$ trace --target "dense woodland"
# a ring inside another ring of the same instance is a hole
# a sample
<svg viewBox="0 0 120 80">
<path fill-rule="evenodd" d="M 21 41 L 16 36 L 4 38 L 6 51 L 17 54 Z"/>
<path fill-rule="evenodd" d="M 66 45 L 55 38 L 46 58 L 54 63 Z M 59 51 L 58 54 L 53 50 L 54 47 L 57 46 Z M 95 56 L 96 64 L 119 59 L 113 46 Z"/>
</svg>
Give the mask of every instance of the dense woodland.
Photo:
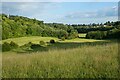
<svg viewBox="0 0 120 80">
<path fill-rule="evenodd" d="M 50 37 L 58 37 L 60 39 L 71 39 L 79 37 L 78 34 L 79 33 L 87 33 L 86 38 L 91 39 L 104 39 L 119 38 L 120 30 L 120 21 L 115 22 L 111 22 L 109 21 L 103 24 L 102 23 L 100 24 L 94 24 L 96 23 L 90 24 L 77 24 L 69 25 L 71 24 L 49 23 L 45 23 L 42 21 L 37 20 L 35 19 L 31 19 L 26 17 L 20 16 L 9 15 L 9 16 L 5 14 L 1 14 L 0 17 L 2 17 L 2 21 L 1 22 L 3 23 L 0 23 L 2 26 L 2 37 L 3 41 L 5 39 L 17 37 L 31 36 L 35 36 Z"/>
<path fill-rule="evenodd" d="M 80 25 L 81 24 L 75 25 L 71 25 L 75 28 L 74 29 L 78 31 L 78 33 L 87 33 L 86 38 L 91 39 L 118 39 L 120 34 L 120 21 L 112 22 L 109 21 L 103 24 L 102 23 L 100 24 L 94 24 L 96 23 L 90 24 L 86 24 L 88 25 L 84 24 Z"/>
<path fill-rule="evenodd" d="M 61 38 L 70 39 L 78 37 L 78 35 L 77 30 L 76 30 L 71 26 L 66 25 L 62 24 L 52 23 L 48 24 L 43 22 L 44 21 L 40 21 L 35 19 L 26 18 L 28 17 L 16 16 L 11 15 L 8 17 L 7 15 L 3 14 L 2 17 L 2 39 L 6 39 L 15 37 L 30 36 L 36 36 L 49 37 L 47 36 L 53 37 L 57 37 L 61 39 Z"/>
<path fill-rule="evenodd" d="M 100 28 L 94 28 L 97 30 L 92 30 L 88 32 L 87 33 L 86 38 L 91 39 L 119 39 L 120 37 L 119 38 L 120 32 L 120 21 L 112 22 L 109 21 L 107 22 L 99 27 Z"/>
</svg>

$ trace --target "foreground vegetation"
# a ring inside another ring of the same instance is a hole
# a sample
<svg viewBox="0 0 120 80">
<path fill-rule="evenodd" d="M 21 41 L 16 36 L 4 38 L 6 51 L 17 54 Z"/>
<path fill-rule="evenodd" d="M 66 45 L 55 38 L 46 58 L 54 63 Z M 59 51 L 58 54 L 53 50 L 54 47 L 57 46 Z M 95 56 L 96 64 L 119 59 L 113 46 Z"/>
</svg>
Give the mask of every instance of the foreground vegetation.
<svg viewBox="0 0 120 80">
<path fill-rule="evenodd" d="M 3 67 L 2 74 L 3 78 L 44 78 L 118 78 L 119 68 L 118 70 L 119 65 L 118 60 L 118 43 L 114 42 L 112 43 L 106 43 L 108 44 L 102 43 L 99 45 L 96 43 L 91 44 L 87 44 L 80 46 L 79 47 L 77 42 L 77 44 L 74 43 L 58 45 L 59 44 L 55 43 L 56 47 L 56 49 L 54 45 L 54 49 L 49 49 L 51 50 L 40 52 L 42 51 L 33 52 L 30 54 L 18 54 L 15 52 L 4 52 L 2 56 L 3 60 L 2 69 Z M 68 49 L 59 49 L 60 46 L 65 47 Z M 72 47 L 72 48 L 69 47 L 73 46 Z"/>
</svg>

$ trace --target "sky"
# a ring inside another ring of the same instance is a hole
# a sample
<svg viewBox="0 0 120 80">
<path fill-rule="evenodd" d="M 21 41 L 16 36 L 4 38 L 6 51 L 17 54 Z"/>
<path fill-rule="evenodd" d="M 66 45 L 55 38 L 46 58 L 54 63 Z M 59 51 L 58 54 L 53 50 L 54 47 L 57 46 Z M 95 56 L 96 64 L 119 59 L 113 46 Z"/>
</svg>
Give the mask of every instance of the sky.
<svg viewBox="0 0 120 80">
<path fill-rule="evenodd" d="M 10 0 L 4 0 L 2 3 L 2 13 L 14 15 L 18 15 L 27 17 L 32 18 L 36 18 L 36 19 L 44 21 L 46 23 L 56 23 L 73 24 L 81 24 L 98 23 L 103 23 L 107 21 L 116 21 L 118 20 L 117 15 L 118 17 L 118 2 L 115 2 L 115 0 L 114 1 L 113 3 L 112 0 L 111 1 L 111 2 L 99 2 L 99 0 L 95 0 L 97 1 L 95 2 L 77 2 L 64 2 L 65 0 L 62 2 L 55 2 L 58 0 L 50 0 L 54 2 L 31 2 L 27 2 L 27 0 L 26 1 L 25 3 L 24 1 L 22 2 L 6 2 Z"/>
<path fill-rule="evenodd" d="M 1 0 L 1 2 L 119 2 L 119 0 Z"/>
</svg>

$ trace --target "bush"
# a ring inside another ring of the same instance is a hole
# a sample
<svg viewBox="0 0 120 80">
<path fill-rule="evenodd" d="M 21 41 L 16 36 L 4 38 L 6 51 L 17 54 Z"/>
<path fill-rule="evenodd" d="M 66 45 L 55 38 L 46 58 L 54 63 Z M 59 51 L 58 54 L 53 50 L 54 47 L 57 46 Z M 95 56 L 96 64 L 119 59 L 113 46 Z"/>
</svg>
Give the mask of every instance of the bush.
<svg viewBox="0 0 120 80">
<path fill-rule="evenodd" d="M 119 38 L 120 33 L 120 29 L 115 29 L 117 28 L 113 29 L 109 31 L 107 31 L 107 38 L 112 38 L 119 39 L 120 37 Z"/>
<path fill-rule="evenodd" d="M 28 44 L 32 45 L 33 43 L 32 42 L 28 42 Z"/>
<path fill-rule="evenodd" d="M 38 42 L 41 44 L 39 45 L 43 45 L 47 44 L 43 41 Z"/>
<path fill-rule="evenodd" d="M 12 50 L 11 49 L 11 45 L 9 43 L 5 42 L 2 44 L 2 50 L 3 52 L 8 51 Z"/>
<path fill-rule="evenodd" d="M 91 39 L 119 39 L 120 37 L 119 38 L 120 33 L 120 29 L 116 28 L 114 28 L 114 29 L 106 31 L 92 31 L 87 33 L 86 38 Z"/>
<path fill-rule="evenodd" d="M 11 49 L 13 49 L 18 48 L 18 44 L 14 43 L 16 42 L 11 41 L 10 43 Z"/>
<path fill-rule="evenodd" d="M 91 39 L 105 39 L 107 35 L 107 32 L 105 31 L 92 31 L 87 33 L 86 38 Z"/>
<path fill-rule="evenodd" d="M 18 44 L 14 43 L 16 42 L 11 41 L 10 43 L 4 42 L 2 45 L 2 50 L 3 52 L 8 51 L 10 51 L 12 49 L 18 48 Z"/>
<path fill-rule="evenodd" d="M 52 43 L 55 43 L 55 40 L 51 39 L 50 42 L 50 43 L 54 44 Z"/>
<path fill-rule="evenodd" d="M 61 40 L 64 41 L 65 41 L 65 37 L 62 37 Z"/>
<path fill-rule="evenodd" d="M 31 47 L 31 49 L 36 49 L 42 47 L 41 45 L 37 44 L 33 44 L 29 47 Z"/>
<path fill-rule="evenodd" d="M 28 42 L 28 43 L 23 45 L 22 47 L 30 47 L 33 43 L 32 42 Z"/>
</svg>

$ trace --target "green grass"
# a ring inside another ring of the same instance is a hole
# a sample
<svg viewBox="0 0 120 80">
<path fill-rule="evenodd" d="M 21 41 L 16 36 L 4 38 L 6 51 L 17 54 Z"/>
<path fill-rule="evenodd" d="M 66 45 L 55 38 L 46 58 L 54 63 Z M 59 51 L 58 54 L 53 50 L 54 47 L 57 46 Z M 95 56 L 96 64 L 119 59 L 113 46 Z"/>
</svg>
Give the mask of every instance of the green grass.
<svg viewBox="0 0 120 80">
<path fill-rule="evenodd" d="M 16 38 L 12 38 L 1 41 L 0 42 L 1 43 L 14 41 L 16 43 L 20 46 L 25 44 L 29 42 L 38 43 L 40 42 L 38 41 L 42 41 L 40 40 L 47 42 L 48 42 L 52 39 L 56 40 L 57 42 L 58 40 L 58 38 L 50 37 L 43 37 L 35 36 L 31 36 L 29 37 L 24 37 Z"/>
<path fill-rule="evenodd" d="M 71 39 L 71 40 L 65 40 L 65 41 L 63 41 L 63 42 L 78 42 L 78 43 L 85 43 L 85 42 L 98 42 L 99 41 L 101 42 L 101 41 L 107 41 L 108 42 L 109 40 L 95 40 L 95 39 L 84 39 L 84 38 L 75 38 L 75 39 Z M 61 41 L 62 42 L 62 41 Z"/>
<path fill-rule="evenodd" d="M 118 53 L 118 47 L 117 43 L 108 43 L 110 44 L 102 45 L 97 45 L 93 46 L 89 45 L 81 47 L 63 50 L 58 49 L 50 50 L 46 52 L 34 52 L 31 54 L 17 54 L 13 52 L 6 52 L 4 53 L 2 58 L 3 62 L 2 67 L 2 76 L 5 78 L 45 78 L 117 78 L 118 76 L 118 68 L 119 66 L 117 61 Z"/>
<path fill-rule="evenodd" d="M 16 43 L 20 46 L 21 46 L 28 43 L 29 42 L 31 42 L 35 44 L 39 44 L 40 41 L 49 42 L 51 39 L 54 39 L 56 42 L 56 44 L 50 45 L 52 44 L 48 45 L 50 44 L 48 43 L 47 46 L 42 47 L 34 49 L 33 50 L 28 47 L 21 48 L 21 47 L 17 49 L 11 50 L 16 52 L 19 53 L 34 52 L 39 51 L 43 51 L 54 50 L 55 48 L 60 49 L 67 49 L 76 48 L 83 45 L 85 42 L 85 44 L 88 43 L 92 43 L 96 44 L 97 42 L 97 44 L 103 42 L 110 42 L 107 40 L 99 40 L 89 39 L 79 38 L 73 39 L 62 41 L 60 39 L 51 37 L 44 37 L 34 36 L 30 36 L 32 37 L 27 37 L 13 38 L 7 39 L 0 42 L 4 42 L 2 43 L 7 42 L 11 42 L 12 41 Z"/>
<path fill-rule="evenodd" d="M 97 40 L 78 38 L 70 40 L 60 41 L 60 40 L 56 38 L 46 37 L 39 37 L 35 36 L 33 37 L 29 37 L 15 38 L 11 39 L 3 40 L 3 42 L 7 41 L 8 42 L 13 41 L 19 44 L 20 45 L 22 45 L 29 42 L 39 43 L 40 40 L 42 40 L 46 42 L 49 42 L 50 39 L 55 39 L 57 42 L 55 44 L 51 44 L 45 47 L 34 49 L 31 50 L 33 51 L 20 52 L 19 49 L 15 51 L 3 52 L 1 56 L 2 56 L 2 77 L 5 78 L 118 78 L 119 71 L 118 54 L 118 44 L 115 40 L 114 42 L 102 40 Z"/>
<path fill-rule="evenodd" d="M 79 36 L 80 37 L 82 38 L 86 37 L 86 33 L 80 33 Z"/>
<path fill-rule="evenodd" d="M 42 37 L 36 36 L 33 36 L 29 37 L 24 37 L 16 38 L 12 38 L 1 41 L 0 40 L 0 44 L 5 42 L 9 42 L 13 41 L 19 45 L 20 46 L 25 44 L 29 42 L 36 43 L 37 43 L 38 45 L 39 41 L 43 41 L 48 42 L 52 39 L 53 39 L 57 42 L 91 42 L 103 41 L 105 40 L 101 40 L 87 39 L 79 38 L 73 39 L 62 41 L 61 41 L 57 38 L 51 37 Z"/>
</svg>

